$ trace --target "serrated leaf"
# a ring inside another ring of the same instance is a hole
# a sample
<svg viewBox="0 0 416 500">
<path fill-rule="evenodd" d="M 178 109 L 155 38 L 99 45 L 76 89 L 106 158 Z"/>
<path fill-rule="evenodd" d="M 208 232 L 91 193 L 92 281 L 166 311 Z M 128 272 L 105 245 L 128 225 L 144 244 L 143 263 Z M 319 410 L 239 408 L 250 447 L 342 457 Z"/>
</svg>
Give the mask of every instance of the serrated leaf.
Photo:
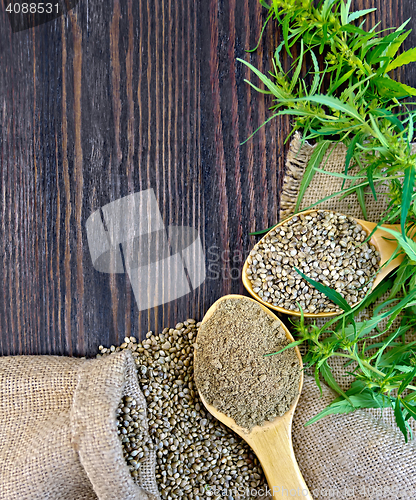
<svg viewBox="0 0 416 500">
<path fill-rule="evenodd" d="M 275 60 L 278 67 L 281 72 L 284 73 L 284 70 L 281 63 L 280 58 L 280 53 L 282 49 L 284 46 L 284 42 L 281 42 L 277 48 L 276 49 L 274 55 Z"/>
<path fill-rule="evenodd" d="M 236 60 L 246 65 L 263 83 L 274 95 L 280 99 L 285 100 L 286 96 L 273 82 L 256 68 L 248 62 L 242 59 L 238 58 Z"/>
<path fill-rule="evenodd" d="M 402 22 L 404 23 L 396 29 L 396 32 L 400 32 L 405 30 L 403 29 L 409 24 L 412 19 L 410 16 L 406 21 Z"/>
<path fill-rule="evenodd" d="M 415 180 L 415 165 L 413 164 L 405 170 L 404 174 L 403 189 L 402 193 L 401 210 L 401 227 L 402 233 L 405 237 L 405 226 L 413 195 Z"/>
<path fill-rule="evenodd" d="M 354 51 L 356 51 L 360 49 L 358 56 L 361 60 L 365 60 L 366 57 L 369 52 L 374 46 L 374 35 L 370 33 L 369 35 L 366 31 L 359 35 L 358 39 L 354 46 Z"/>
<path fill-rule="evenodd" d="M 416 48 L 412 48 L 400 54 L 395 60 L 391 61 L 386 70 L 386 72 L 389 72 L 395 69 L 404 65 L 406 65 L 412 62 L 416 62 Z"/>
<path fill-rule="evenodd" d="M 355 68 L 345 74 L 340 78 L 338 78 L 338 74 L 333 84 L 328 91 L 328 94 L 331 95 L 346 81 L 356 72 Z"/>
<path fill-rule="evenodd" d="M 343 400 L 332 404 L 327 407 L 304 424 L 305 427 L 310 425 L 316 422 L 326 416 L 333 414 L 343 414 L 352 412 L 356 409 L 347 401 Z"/>
<path fill-rule="evenodd" d="M 406 365 L 396 365 L 395 368 L 396 369 L 404 373 L 411 373 L 413 371 L 413 367 Z"/>
<path fill-rule="evenodd" d="M 348 17 L 352 1 L 353 0 L 347 0 L 347 1 L 345 4 L 343 0 L 340 5 L 341 6 L 340 15 L 341 21 L 341 25 L 345 25 L 348 24 Z"/>
<path fill-rule="evenodd" d="M 299 102 L 306 101 L 313 102 L 324 105 L 328 107 L 342 112 L 350 116 L 358 121 L 364 125 L 365 121 L 356 108 L 355 108 L 349 104 L 333 96 L 316 95 L 312 96 L 300 98 L 294 100 L 295 102 Z"/>
<path fill-rule="evenodd" d="M 363 392 L 366 388 L 366 386 L 364 382 L 361 380 L 357 379 L 352 382 L 350 387 L 347 392 L 349 396 L 355 395 L 355 394 Z"/>
<path fill-rule="evenodd" d="M 294 73 L 292 79 L 289 89 L 290 92 L 292 92 L 298 80 L 302 67 L 303 62 L 304 46 L 303 40 L 301 40 L 301 50 L 298 60 L 299 58 L 298 64 Z"/>
<path fill-rule="evenodd" d="M 365 297 L 363 301 L 359 305 L 354 308 L 357 313 L 368 307 L 368 306 L 372 304 L 387 292 L 391 287 L 393 280 L 389 279 L 385 279 L 374 289 L 372 290 L 370 294 Z"/>
<path fill-rule="evenodd" d="M 319 365 L 319 369 L 324 379 L 329 386 L 330 387 L 337 393 L 341 395 L 347 400 L 351 402 L 349 399 L 348 395 L 343 391 L 336 381 L 332 373 L 331 369 L 326 360 L 325 360 Z"/>
<path fill-rule="evenodd" d="M 368 33 L 362 29 L 353 25 L 347 25 L 349 24 L 346 25 L 341 27 L 339 31 L 344 32 L 350 33 L 354 33 L 359 35 L 364 36 L 368 35 Z M 374 36 L 372 35 L 368 37 L 371 38 Z"/>
<path fill-rule="evenodd" d="M 416 88 L 412 87 L 402 83 L 400 83 L 400 84 L 404 90 L 405 91 L 407 92 L 409 96 L 415 96 L 416 94 Z"/>
<path fill-rule="evenodd" d="M 278 351 L 271 353 L 264 354 L 263 356 L 266 357 L 282 353 L 288 349 L 295 347 L 303 343 L 304 342 L 303 338 L 302 340 L 299 340 L 292 342 L 286 346 L 282 349 Z"/>
<path fill-rule="evenodd" d="M 323 141 L 315 146 L 313 153 L 310 158 L 302 178 L 299 190 L 295 211 L 296 213 L 299 209 L 299 207 L 304 194 L 310 183 L 315 173 L 315 167 L 320 165 L 332 141 Z"/>
<path fill-rule="evenodd" d="M 414 131 L 414 124 L 413 113 L 409 113 L 409 123 L 408 127 L 407 140 L 409 148 L 410 151 L 410 146 L 413 139 Z"/>
<path fill-rule="evenodd" d="M 396 314 L 400 312 L 404 309 L 408 307 L 411 307 L 411 304 L 413 300 L 416 295 L 416 289 L 414 289 L 409 292 L 398 304 L 388 311 L 384 313 L 383 312 L 383 317 L 387 317 Z M 413 243 L 416 245 L 414 242 Z"/>
<path fill-rule="evenodd" d="M 400 334 L 400 327 L 398 330 L 393 332 L 383 343 L 382 345 L 377 351 L 370 359 L 372 359 L 376 358 L 375 367 L 377 368 L 383 358 L 383 354 L 384 352 L 387 348 Z"/>
<path fill-rule="evenodd" d="M 322 7 L 322 12 L 323 16 L 325 16 L 329 13 L 332 6 L 337 0 L 325 0 Z"/>
<path fill-rule="evenodd" d="M 400 132 L 404 131 L 404 128 L 402 122 L 390 111 L 385 109 L 379 108 L 378 109 L 372 110 L 371 113 L 376 116 L 385 118 L 386 119 L 396 127 L 398 132 Z"/>
<path fill-rule="evenodd" d="M 319 377 L 319 370 L 317 366 L 315 366 L 314 374 L 315 382 L 318 388 L 319 388 L 320 394 L 322 397 L 322 389 Z"/>
<path fill-rule="evenodd" d="M 400 35 L 389 47 L 386 52 L 387 57 L 391 59 L 395 56 L 403 43 L 409 35 L 410 34 L 412 30 L 408 30 L 407 32 L 403 32 L 405 27 L 411 19 L 409 18 L 406 22 L 401 25 L 396 31 L 396 32 L 400 33 Z"/>
<path fill-rule="evenodd" d="M 264 126 L 270 121 L 282 114 L 284 114 L 284 112 L 283 111 L 273 115 L 270 117 L 257 128 L 246 140 L 241 143 L 242 146 L 244 144 L 249 140 Z"/>
<path fill-rule="evenodd" d="M 409 278 L 413 275 L 414 271 L 413 266 L 409 266 L 408 261 L 403 261 L 396 272 L 396 276 L 392 287 L 390 292 L 389 299 L 391 299 L 395 297 L 401 288 Z"/>
<path fill-rule="evenodd" d="M 401 398 L 397 397 L 394 412 L 396 423 L 399 428 L 403 434 L 406 442 L 407 444 L 408 438 L 408 433 L 404 419 L 401 408 Z"/>
<path fill-rule="evenodd" d="M 416 419 L 416 406 L 412 405 L 406 401 L 400 398 L 401 399 L 401 403 L 403 406 L 414 419 Z"/>
<path fill-rule="evenodd" d="M 383 227 L 383 230 L 394 236 L 397 240 L 401 247 L 409 257 L 411 260 L 416 261 L 416 244 L 413 240 L 409 239 L 405 239 L 402 234 L 392 229 Z"/>
<path fill-rule="evenodd" d="M 370 164 L 367 168 L 367 176 L 372 193 L 375 200 L 377 201 L 377 195 L 375 189 L 373 176 L 374 164 Z"/>
<path fill-rule="evenodd" d="M 375 40 L 378 46 L 369 54 L 368 62 L 371 64 L 376 64 L 379 60 L 380 57 L 384 56 L 393 43 L 400 37 L 401 33 L 396 31 L 382 38 L 376 38 Z M 389 61 L 390 58 L 386 56 Z"/>
<path fill-rule="evenodd" d="M 333 302 L 342 309 L 347 312 L 351 311 L 351 307 L 343 297 L 335 290 L 316 281 L 302 273 L 300 270 L 295 267 L 295 271 L 304 279 L 309 283 L 315 287 L 318 291 L 322 293 L 326 296 Z"/>
<path fill-rule="evenodd" d="M 345 163 L 344 174 L 347 175 L 349 169 L 350 163 L 354 155 L 355 149 L 358 142 L 360 141 L 361 137 L 360 135 L 355 135 L 351 141 L 347 149 L 347 151 Z M 341 189 L 343 189 L 345 184 L 346 179 L 344 179 Z"/>
<path fill-rule="evenodd" d="M 351 403 L 345 399 L 339 398 L 336 399 L 322 411 L 303 425 L 307 426 L 312 424 L 324 417 L 331 414 L 338 414 L 349 413 L 361 408 L 381 408 L 390 406 L 387 399 L 384 401 L 382 395 L 375 395 L 372 391 L 366 390 L 368 389 L 362 390 L 360 386 L 351 390 L 347 391 L 347 394 Z"/>
<path fill-rule="evenodd" d="M 359 18 L 377 10 L 377 8 L 371 8 L 369 9 L 361 10 L 350 14 L 348 17 L 348 23 L 352 23 L 355 20 Z"/>
<path fill-rule="evenodd" d="M 314 76 L 311 88 L 310 95 L 314 95 L 318 89 L 319 87 L 320 78 L 319 65 L 316 57 L 313 51 L 311 50 L 310 52 L 313 63 L 314 69 Z"/>
<path fill-rule="evenodd" d="M 350 399 L 355 409 L 364 408 L 380 408 L 390 406 L 387 401 L 383 397 L 381 394 L 376 394 L 372 391 L 366 389 L 361 392 L 357 394 L 350 396 Z"/>
<path fill-rule="evenodd" d="M 408 373 L 404 379 L 403 380 L 398 390 L 398 395 L 401 395 L 402 393 L 412 381 L 413 379 L 416 375 L 416 368 L 415 368 L 411 371 L 413 372 Z"/>
<path fill-rule="evenodd" d="M 287 52 L 290 57 L 292 57 L 292 55 L 290 51 L 289 42 L 289 30 L 290 16 L 286 15 L 283 22 L 282 28 L 283 32 L 284 44 Z"/>
<path fill-rule="evenodd" d="M 371 371 L 364 365 L 361 359 L 358 354 L 357 344 L 354 345 L 354 350 L 356 351 L 355 362 L 356 360 L 361 370 L 368 379 L 371 379 L 372 375 Z"/>
<path fill-rule="evenodd" d="M 367 335 L 368 334 L 384 319 L 382 315 L 375 315 L 368 320 L 362 321 L 360 326 L 358 330 L 358 337 L 361 338 Z"/>
<path fill-rule="evenodd" d="M 403 98 L 409 96 L 416 96 L 416 89 L 407 85 L 398 82 L 389 78 L 380 76 L 372 79 L 372 81 L 377 88 L 381 96 L 386 97 L 390 97 Z"/>
<path fill-rule="evenodd" d="M 253 52 L 257 50 L 260 44 L 261 40 L 263 36 L 264 31 L 269 21 L 272 17 L 273 15 L 273 11 L 270 11 L 262 28 L 257 44 L 253 49 L 247 50 L 247 52 Z M 259 0 L 260 5 L 269 9 L 270 10 L 270 6 L 269 8 L 266 3 L 262 0 Z"/>
<path fill-rule="evenodd" d="M 364 219 L 367 220 L 367 214 L 365 202 L 365 192 L 363 187 L 359 187 L 356 191 L 357 199 L 358 201 L 363 214 Z"/>
<path fill-rule="evenodd" d="M 369 116 L 375 135 L 379 140 L 382 145 L 387 149 L 389 148 L 389 145 L 386 139 L 381 132 L 375 119 L 373 115 L 371 113 Z"/>
<path fill-rule="evenodd" d="M 258 87 L 250 81 L 246 79 L 243 81 L 253 88 L 256 92 L 268 95 L 272 95 L 272 92 L 269 90 L 265 90 Z"/>
</svg>

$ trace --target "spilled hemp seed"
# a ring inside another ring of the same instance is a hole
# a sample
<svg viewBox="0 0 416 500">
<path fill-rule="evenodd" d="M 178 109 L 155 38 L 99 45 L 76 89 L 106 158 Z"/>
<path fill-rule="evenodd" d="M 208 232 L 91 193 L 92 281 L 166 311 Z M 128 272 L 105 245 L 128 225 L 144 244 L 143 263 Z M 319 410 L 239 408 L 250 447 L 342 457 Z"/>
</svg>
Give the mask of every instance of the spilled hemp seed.
<svg viewBox="0 0 416 500">
<path fill-rule="evenodd" d="M 155 472 L 160 494 L 163 499 L 171 500 L 176 498 L 194 500 L 227 498 L 231 500 L 252 498 L 252 491 L 266 491 L 267 483 L 258 460 L 248 445 L 238 436 L 213 417 L 204 408 L 194 382 L 193 353 L 195 346 L 195 341 L 200 324 L 191 319 L 182 323 L 178 323 L 175 328 L 166 328 L 158 335 L 148 332 L 145 340 L 139 343 L 133 337 L 127 338 L 121 346 L 107 348 L 100 346 L 98 356 L 106 356 L 124 349 L 131 350 L 137 367 L 139 382 L 147 403 L 148 426 L 152 444 L 156 453 L 156 465 Z M 137 479 L 137 470 L 140 466 L 140 458 L 132 467 L 130 457 L 134 458 L 129 448 L 124 450 L 133 478 Z M 143 448 L 143 458 L 152 447 L 144 441 L 135 449 Z"/>
<path fill-rule="evenodd" d="M 147 414 L 143 408 L 137 408 L 137 404 L 136 400 L 129 396 L 124 395 L 116 411 L 118 432 L 122 445 L 124 457 L 128 465 L 133 478 L 137 478 L 140 465 L 149 454 L 149 450 L 154 448 L 153 442 L 151 441 L 143 424 Z"/>
<path fill-rule="evenodd" d="M 379 268 L 380 254 L 373 245 L 366 242 L 367 232 L 351 217 L 329 211 L 320 210 L 306 214 L 299 214 L 271 231 L 256 244 L 248 258 L 247 276 L 255 294 L 265 302 L 293 311 L 299 311 L 297 301 L 305 313 L 324 313 L 339 312 L 339 308 L 322 293 L 312 286 L 296 272 L 295 267 L 307 276 L 335 290 L 342 295 L 351 306 L 362 300 L 370 289 Z"/>
</svg>

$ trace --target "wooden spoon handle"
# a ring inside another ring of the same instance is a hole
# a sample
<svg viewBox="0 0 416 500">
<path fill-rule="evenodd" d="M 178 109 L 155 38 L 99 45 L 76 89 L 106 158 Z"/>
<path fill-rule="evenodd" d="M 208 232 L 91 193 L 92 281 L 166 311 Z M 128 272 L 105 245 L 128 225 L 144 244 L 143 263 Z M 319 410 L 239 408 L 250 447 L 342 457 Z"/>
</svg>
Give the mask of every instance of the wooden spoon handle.
<svg viewBox="0 0 416 500">
<path fill-rule="evenodd" d="M 274 498 L 299 498 L 312 500 L 312 497 L 300 471 L 294 453 L 291 440 L 290 426 L 281 425 L 276 428 L 266 428 L 264 432 L 256 432 L 254 440 L 248 439 L 248 443 L 256 454 L 261 464 L 267 480 L 269 487 Z"/>
</svg>

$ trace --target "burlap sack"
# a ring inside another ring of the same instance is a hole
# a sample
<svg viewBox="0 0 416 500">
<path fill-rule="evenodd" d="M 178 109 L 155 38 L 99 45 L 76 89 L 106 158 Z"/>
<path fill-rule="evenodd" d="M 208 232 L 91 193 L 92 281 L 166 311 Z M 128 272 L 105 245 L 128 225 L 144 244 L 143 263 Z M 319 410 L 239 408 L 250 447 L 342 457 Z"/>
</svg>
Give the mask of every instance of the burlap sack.
<svg viewBox="0 0 416 500">
<path fill-rule="evenodd" d="M 301 136 L 297 131 L 293 137 L 286 160 L 286 171 L 283 183 L 280 202 L 280 221 L 294 213 L 302 178 L 309 160 L 315 147 L 307 143 L 302 144 Z M 341 191 L 343 183 L 343 178 L 331 176 L 330 173 L 344 173 L 346 153 L 346 147 L 342 144 L 330 146 L 320 168 L 329 173 L 316 172 L 301 201 L 300 209 L 304 209 L 324 198 Z M 321 203 L 315 208 L 331 210 L 350 215 L 357 218 L 364 218 L 356 194 L 353 193 L 344 198 L 338 196 Z M 378 183 L 376 191 L 380 194 L 375 201 L 370 189 L 365 189 L 366 206 L 368 220 L 377 222 L 388 205 L 388 198 L 382 193 L 387 193 L 389 188 L 388 184 Z"/>
<path fill-rule="evenodd" d="M 90 360 L 50 356 L 21 356 L 0 358 L 0 500 L 150 500 L 159 498 L 154 476 L 155 457 L 153 453 L 140 468 L 140 486 L 133 481 L 123 456 L 121 444 L 117 434 L 116 409 L 123 395 L 132 395 L 145 410 L 147 404 L 138 384 L 135 365 L 131 354 L 125 351 L 106 358 Z"/>
<path fill-rule="evenodd" d="M 380 410 L 376 409 L 361 410 L 345 415 L 331 415 L 312 425 L 305 428 L 304 423 L 325 408 L 337 396 L 323 384 L 323 397 L 321 398 L 313 378 L 306 374 L 303 390 L 294 419 L 293 442 L 298 463 L 315 499 L 325 498 L 380 499 L 403 499 L 416 498 L 416 445 L 414 441 L 406 444 L 402 435 L 395 424 L 393 412 L 389 409 Z M 291 143 L 286 164 L 287 168 L 282 190 L 280 220 L 293 215 L 302 177 L 314 147 L 306 143 L 302 146 L 300 133 L 296 133 Z M 304 195 L 300 207 L 304 209 L 325 197 L 341 190 L 342 179 L 322 173 L 316 173 Z M 354 193 L 345 198 L 336 197 L 320 204 L 315 208 L 328 209 L 360 218 L 364 218 L 357 198 Z M 382 194 L 388 192 L 388 185 L 378 184 L 377 190 L 380 194 L 375 202 L 370 191 L 366 191 L 366 204 L 368 220 L 378 221 L 388 204 L 388 198 Z M 346 148 L 338 144 L 324 159 L 320 167 L 328 172 L 344 173 Z M 335 377 L 343 390 L 347 390 L 353 378 L 347 375 L 341 357 L 329 360 Z M 372 308 L 362 313 L 359 320 L 369 318 L 374 307 L 387 297 L 383 297 Z M 412 420 L 412 429 L 416 432 L 416 425 Z M 323 324 L 325 320 L 317 320 L 317 324 Z"/>
</svg>

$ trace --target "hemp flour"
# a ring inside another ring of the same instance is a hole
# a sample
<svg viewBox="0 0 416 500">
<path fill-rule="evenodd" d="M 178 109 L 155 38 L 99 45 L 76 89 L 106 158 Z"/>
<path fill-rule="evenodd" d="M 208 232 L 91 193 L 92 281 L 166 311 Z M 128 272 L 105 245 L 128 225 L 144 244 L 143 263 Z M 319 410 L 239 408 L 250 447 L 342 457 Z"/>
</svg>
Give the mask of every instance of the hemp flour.
<svg viewBox="0 0 416 500">
<path fill-rule="evenodd" d="M 212 316 L 200 326 L 197 341 L 197 350 L 194 362 L 194 375 L 197 386 L 205 400 L 221 412 L 234 419 L 238 425 L 249 430 L 257 425 L 261 425 L 267 420 L 271 421 L 287 412 L 299 392 L 299 387 L 301 371 L 299 361 L 293 348 L 272 356 L 263 356 L 283 349 L 289 342 L 279 320 L 274 320 L 252 299 L 242 297 L 227 299 L 221 302 Z"/>
</svg>

